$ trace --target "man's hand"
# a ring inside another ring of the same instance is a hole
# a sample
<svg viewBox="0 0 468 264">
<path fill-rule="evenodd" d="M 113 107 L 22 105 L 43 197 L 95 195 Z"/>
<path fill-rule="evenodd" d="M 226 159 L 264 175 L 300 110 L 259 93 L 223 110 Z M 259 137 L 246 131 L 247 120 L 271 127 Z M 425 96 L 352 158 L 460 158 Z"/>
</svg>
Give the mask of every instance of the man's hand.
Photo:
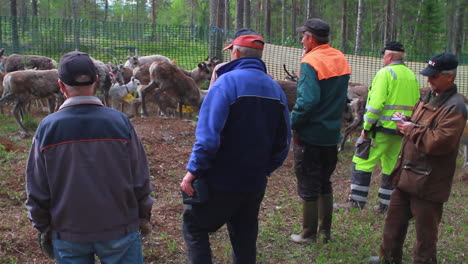
<svg viewBox="0 0 468 264">
<path fill-rule="evenodd" d="M 45 231 L 41 232 L 38 232 L 38 242 L 41 250 L 45 255 L 51 259 L 55 259 L 54 251 L 53 248 L 51 232 L 50 227 L 47 227 Z"/>
<path fill-rule="evenodd" d="M 395 117 L 402 118 L 400 119 L 404 122 L 396 122 L 397 128 L 398 131 L 403 135 L 405 135 L 405 129 L 409 126 L 413 124 L 412 122 L 408 122 L 408 117 L 403 115 L 402 113 L 398 112 L 397 112 L 392 116 Z"/>
<path fill-rule="evenodd" d="M 187 172 L 182 181 L 180 185 L 181 190 L 188 194 L 189 196 L 193 196 L 195 192 L 192 186 L 192 181 L 196 179 L 196 176 L 191 173 L 192 172 Z"/>
<path fill-rule="evenodd" d="M 362 130 L 361 133 L 360 137 L 361 136 L 363 138 L 367 138 L 367 134 L 365 130 Z"/>
<path fill-rule="evenodd" d="M 152 229 L 152 226 L 150 220 L 146 219 L 139 218 L 139 226 L 140 234 L 142 237 L 146 237 L 147 235 L 151 233 Z"/>
<path fill-rule="evenodd" d="M 397 122 L 397 128 L 399 132 L 403 135 L 405 135 L 405 131 L 407 128 L 408 127 L 413 125 L 413 123 L 411 122 L 404 121 L 406 122 Z"/>
<path fill-rule="evenodd" d="M 294 130 L 293 133 L 294 131 L 293 136 L 293 140 L 295 145 L 301 146 L 302 144 L 302 143 L 298 135 Z"/>
</svg>

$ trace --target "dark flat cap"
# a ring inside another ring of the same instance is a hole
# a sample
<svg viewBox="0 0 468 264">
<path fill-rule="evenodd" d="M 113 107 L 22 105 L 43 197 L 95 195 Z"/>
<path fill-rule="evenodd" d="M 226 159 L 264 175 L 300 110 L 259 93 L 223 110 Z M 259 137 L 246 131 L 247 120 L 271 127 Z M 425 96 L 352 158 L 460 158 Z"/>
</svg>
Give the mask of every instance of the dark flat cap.
<svg viewBox="0 0 468 264">
<path fill-rule="evenodd" d="M 389 41 L 391 42 L 387 42 L 384 47 L 381 51 L 382 54 L 386 53 L 385 52 L 385 50 L 397 51 L 401 52 L 405 52 L 405 50 L 403 44 L 397 41 Z"/>
<path fill-rule="evenodd" d="M 296 28 L 296 32 L 303 32 L 308 31 L 320 37 L 327 37 L 329 34 L 330 29 L 330 25 L 326 22 L 320 19 L 316 18 L 311 18 L 313 19 L 308 19 L 303 26 Z"/>
<path fill-rule="evenodd" d="M 458 65 L 458 60 L 455 55 L 452 54 L 448 52 L 444 52 L 434 55 L 428 62 L 428 66 L 419 73 L 423 75 L 429 77 L 434 75 L 441 71 L 450 70 L 456 69 Z"/>
</svg>

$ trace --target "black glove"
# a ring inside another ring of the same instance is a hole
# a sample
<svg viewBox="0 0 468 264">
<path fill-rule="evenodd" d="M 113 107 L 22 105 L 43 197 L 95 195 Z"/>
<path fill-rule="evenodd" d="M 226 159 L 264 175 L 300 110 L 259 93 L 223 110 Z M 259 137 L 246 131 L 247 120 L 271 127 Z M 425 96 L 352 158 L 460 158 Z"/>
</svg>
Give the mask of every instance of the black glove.
<svg viewBox="0 0 468 264">
<path fill-rule="evenodd" d="M 51 232 L 50 227 L 48 227 L 42 232 L 38 232 L 38 242 L 41 250 L 45 255 L 51 259 L 55 259 L 54 251 L 53 248 Z"/>
<path fill-rule="evenodd" d="M 152 227 L 150 221 L 146 219 L 141 219 L 140 217 L 139 230 L 140 228 L 140 233 L 142 237 L 146 237 L 147 235 L 151 233 Z"/>
</svg>

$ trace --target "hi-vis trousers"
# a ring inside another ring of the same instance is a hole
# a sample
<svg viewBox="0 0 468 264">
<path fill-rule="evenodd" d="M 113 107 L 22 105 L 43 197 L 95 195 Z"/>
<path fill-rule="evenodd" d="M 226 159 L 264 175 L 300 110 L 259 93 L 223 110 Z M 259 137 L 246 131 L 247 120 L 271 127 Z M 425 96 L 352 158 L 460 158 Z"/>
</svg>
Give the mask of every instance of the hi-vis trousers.
<svg viewBox="0 0 468 264">
<path fill-rule="evenodd" d="M 353 167 L 351 171 L 351 199 L 357 202 L 363 207 L 367 201 L 372 172 L 377 163 L 380 161 L 382 169 L 382 177 L 381 186 L 379 190 L 379 199 L 380 203 L 388 206 L 393 189 L 388 181 L 388 179 L 397 161 L 401 149 L 402 139 L 401 135 L 394 135 L 381 132 L 376 132 L 370 151 L 368 159 L 363 159 L 353 155 Z"/>
</svg>

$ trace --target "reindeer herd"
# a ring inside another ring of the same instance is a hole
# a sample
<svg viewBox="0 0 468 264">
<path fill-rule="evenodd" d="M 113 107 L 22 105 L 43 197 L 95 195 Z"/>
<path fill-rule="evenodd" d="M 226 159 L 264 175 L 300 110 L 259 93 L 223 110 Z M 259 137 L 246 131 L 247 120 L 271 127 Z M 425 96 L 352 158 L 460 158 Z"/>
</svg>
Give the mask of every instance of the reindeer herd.
<svg viewBox="0 0 468 264">
<path fill-rule="evenodd" d="M 186 70 L 177 66 L 175 62 L 162 55 L 151 55 L 147 56 L 129 56 L 124 64 L 114 65 L 93 59 L 98 72 L 99 81 L 96 89 L 100 94 L 105 105 L 125 112 L 125 107 L 130 106 L 130 116 L 139 114 L 143 117 L 148 117 L 147 101 L 157 105 L 158 113 L 166 118 L 171 115 L 175 115 L 176 109 L 182 117 L 183 106 L 199 108 L 207 91 L 199 88 L 202 83 L 210 79 L 215 66 L 220 62 L 217 58 L 208 57 L 191 70 Z M 43 56 L 13 54 L 9 56 L 4 55 L 5 50 L 0 49 L 0 107 L 7 102 L 13 102 L 14 106 L 12 112 L 22 134 L 31 136 L 21 121 L 29 104 L 35 99 L 46 99 L 51 113 L 65 100 L 57 84 L 58 76 L 56 68 L 57 64 L 53 59 Z M 345 116 L 348 124 L 345 129 L 345 138 L 353 130 L 361 125 L 367 94 L 367 86 L 350 83 L 348 94 L 349 102 Z M 296 101 L 296 77 L 284 69 L 287 75 L 286 80 L 276 80 L 284 91 L 288 99 L 288 107 L 291 111 Z M 345 146 L 343 141 L 341 149 Z"/>
</svg>

